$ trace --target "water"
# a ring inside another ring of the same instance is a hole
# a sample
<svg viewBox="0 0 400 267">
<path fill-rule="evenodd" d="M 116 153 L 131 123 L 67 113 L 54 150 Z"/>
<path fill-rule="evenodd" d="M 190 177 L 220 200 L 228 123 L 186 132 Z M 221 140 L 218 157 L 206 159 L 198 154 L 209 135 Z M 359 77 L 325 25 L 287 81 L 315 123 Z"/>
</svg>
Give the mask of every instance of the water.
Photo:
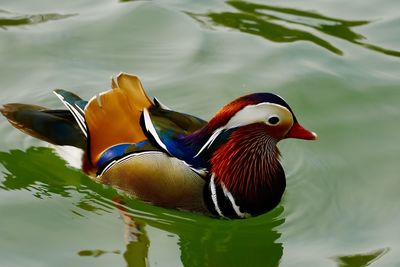
<svg viewBox="0 0 400 267">
<path fill-rule="evenodd" d="M 400 2 L 392 0 L 328 1 L 307 0 L 301 1 L 148 1 L 78 0 L 56 3 L 50 0 L 20 1 L 2 0 L 0 7 L 0 74 L 1 102 L 27 102 L 60 108 L 59 100 L 50 92 L 55 88 L 65 88 L 87 98 L 109 87 L 110 77 L 121 71 L 139 74 L 147 91 L 170 107 L 209 119 L 218 108 L 238 96 L 257 91 L 271 91 L 282 95 L 291 105 L 301 123 L 319 134 L 320 140 L 316 142 L 289 140 L 280 143 L 288 185 L 283 201 L 274 211 L 260 217 L 239 221 L 216 220 L 192 213 L 164 209 L 128 199 L 113 189 L 94 183 L 79 171 L 69 168 L 43 143 L 14 130 L 4 119 L 0 119 L 1 144 L 0 149 L 0 266 L 146 266 L 239 266 L 330 266 L 351 267 L 400 265 L 399 165 L 400 69 Z"/>
</svg>

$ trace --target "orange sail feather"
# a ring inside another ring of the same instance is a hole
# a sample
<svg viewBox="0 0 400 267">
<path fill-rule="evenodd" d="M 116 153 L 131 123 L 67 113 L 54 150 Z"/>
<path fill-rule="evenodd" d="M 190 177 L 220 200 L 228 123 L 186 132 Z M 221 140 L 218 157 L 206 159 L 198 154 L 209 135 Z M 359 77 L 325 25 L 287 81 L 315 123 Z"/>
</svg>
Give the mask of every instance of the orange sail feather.
<svg viewBox="0 0 400 267">
<path fill-rule="evenodd" d="M 124 143 L 136 143 L 147 139 L 140 126 L 140 117 L 143 109 L 151 107 L 153 103 L 146 94 L 139 80 L 136 76 L 121 73 L 116 79 L 112 81 L 112 89 L 101 94 L 91 99 L 85 109 L 85 117 L 90 135 L 90 153 L 92 164 L 96 164 L 103 152 L 108 148 L 114 145 Z"/>
</svg>

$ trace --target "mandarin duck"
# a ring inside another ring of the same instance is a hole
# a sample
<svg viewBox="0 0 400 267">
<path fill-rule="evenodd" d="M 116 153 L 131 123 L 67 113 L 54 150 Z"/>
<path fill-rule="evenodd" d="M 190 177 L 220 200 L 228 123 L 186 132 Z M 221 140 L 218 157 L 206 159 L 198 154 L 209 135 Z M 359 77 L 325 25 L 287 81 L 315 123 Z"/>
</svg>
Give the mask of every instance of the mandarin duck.
<svg viewBox="0 0 400 267">
<path fill-rule="evenodd" d="M 40 106 L 14 103 L 1 106 L 0 110 L 13 126 L 30 135 L 55 145 L 79 148 L 83 152 L 80 157 L 82 170 L 98 182 L 113 186 L 140 200 L 164 207 L 188 210 L 226 218 L 245 218 L 265 213 L 277 206 L 281 199 L 286 185 L 285 174 L 279 160 L 280 154 L 276 145 L 281 140 L 287 138 L 296 138 L 310 140 L 316 139 L 317 135 L 301 126 L 287 103 L 280 97 L 271 93 L 255 93 L 241 97 L 226 105 L 208 122 L 194 116 L 171 110 L 156 99 L 151 100 L 146 94 L 138 77 L 122 73 L 112 80 L 112 89 L 99 94 L 88 101 L 82 99 L 73 93 L 59 89 L 53 91 L 68 109 L 48 109 Z"/>
</svg>

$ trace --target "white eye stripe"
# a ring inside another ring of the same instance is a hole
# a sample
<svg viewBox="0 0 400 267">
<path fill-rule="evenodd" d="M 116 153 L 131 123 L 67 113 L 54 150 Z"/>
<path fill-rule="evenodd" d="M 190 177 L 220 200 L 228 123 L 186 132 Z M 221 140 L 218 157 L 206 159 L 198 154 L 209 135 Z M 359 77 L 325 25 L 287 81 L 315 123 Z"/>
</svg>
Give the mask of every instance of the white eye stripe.
<svg viewBox="0 0 400 267">
<path fill-rule="evenodd" d="M 291 114 L 291 112 L 285 107 L 281 105 L 267 102 L 263 102 L 256 105 L 250 105 L 237 112 L 228 122 L 223 128 L 228 129 L 242 126 L 258 122 L 262 122 L 265 121 L 265 117 L 275 115 L 278 113 L 282 113 Z"/>
<path fill-rule="evenodd" d="M 293 125 L 293 118 L 292 114 L 289 109 L 281 105 L 267 102 L 263 102 L 255 105 L 250 105 L 245 107 L 241 110 L 236 113 L 225 125 L 215 130 L 213 133 L 205 143 L 200 149 L 193 157 L 194 158 L 198 157 L 203 151 L 210 147 L 220 134 L 226 130 L 247 125 L 254 123 L 261 122 L 265 123 L 267 118 L 276 115 L 279 117 L 279 125 Z M 272 126 L 277 126 L 276 125 L 268 124 Z"/>
</svg>

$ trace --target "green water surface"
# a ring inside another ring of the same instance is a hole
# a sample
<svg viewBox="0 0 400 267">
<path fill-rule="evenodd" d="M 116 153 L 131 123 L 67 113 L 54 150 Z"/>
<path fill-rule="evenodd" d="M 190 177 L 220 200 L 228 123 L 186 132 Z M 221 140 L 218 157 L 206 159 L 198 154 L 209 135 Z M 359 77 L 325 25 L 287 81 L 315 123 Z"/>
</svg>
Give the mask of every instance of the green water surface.
<svg viewBox="0 0 400 267">
<path fill-rule="evenodd" d="M 25 102 L 56 108 L 62 106 L 51 91 L 56 88 L 68 89 L 86 98 L 109 88 L 111 76 L 123 71 L 139 75 L 148 92 L 172 108 L 208 119 L 223 105 L 236 97 L 253 92 L 271 91 L 283 96 L 291 106 L 302 124 L 318 133 L 320 140 L 313 142 L 286 140 L 280 143 L 283 164 L 287 175 L 287 189 L 281 204 L 269 214 L 245 220 L 218 220 L 187 212 L 163 209 L 130 199 L 111 188 L 95 183 L 78 170 L 70 168 L 44 143 L 27 136 L 12 128 L 4 118 L 0 117 L 0 267 L 39 266 L 183 266 L 187 267 L 204 266 L 358 267 L 371 266 L 398 267 L 400 261 L 400 0 L 384 0 L 325 1 L 317 0 L 225 1 L 216 0 L 192 1 L 167 0 L 161 1 L 76 0 L 66 1 L 42 0 L 0 0 L 0 103 Z"/>
</svg>

